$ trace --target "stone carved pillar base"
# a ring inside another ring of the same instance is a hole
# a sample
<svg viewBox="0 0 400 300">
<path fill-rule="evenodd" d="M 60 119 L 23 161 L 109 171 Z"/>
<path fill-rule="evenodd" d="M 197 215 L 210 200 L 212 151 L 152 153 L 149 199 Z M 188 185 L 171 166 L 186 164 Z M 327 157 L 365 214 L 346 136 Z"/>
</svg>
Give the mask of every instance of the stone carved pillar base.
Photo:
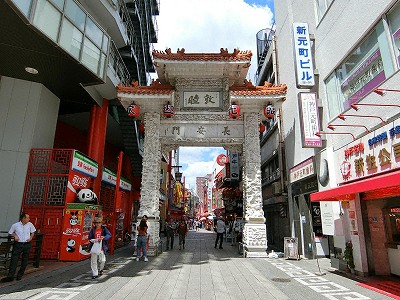
<svg viewBox="0 0 400 300">
<path fill-rule="evenodd" d="M 243 233 L 244 249 L 243 253 L 244 257 L 249 257 L 247 258 L 256 257 L 268 257 L 266 250 L 267 246 L 266 227 L 264 223 L 246 223 L 244 226 Z"/>
<path fill-rule="evenodd" d="M 158 254 L 158 249 L 160 242 L 160 238 L 159 233 L 160 227 L 159 220 L 153 218 L 149 218 L 147 221 L 149 237 L 149 243 L 148 247 L 147 254 L 150 257 L 159 255 Z"/>
</svg>

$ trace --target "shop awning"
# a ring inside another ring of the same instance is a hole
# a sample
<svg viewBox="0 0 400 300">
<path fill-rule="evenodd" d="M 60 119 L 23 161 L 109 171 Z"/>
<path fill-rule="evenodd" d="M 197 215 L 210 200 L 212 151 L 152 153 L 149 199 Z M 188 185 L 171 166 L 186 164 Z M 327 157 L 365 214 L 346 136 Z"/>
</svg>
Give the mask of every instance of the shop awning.
<svg viewBox="0 0 400 300">
<path fill-rule="evenodd" d="M 356 193 L 366 192 L 369 191 L 382 189 L 389 188 L 400 185 L 400 171 L 396 171 L 381 175 L 372 177 L 355 182 L 347 184 L 334 188 L 310 194 L 310 198 L 312 202 L 325 201 L 353 200 Z"/>
</svg>

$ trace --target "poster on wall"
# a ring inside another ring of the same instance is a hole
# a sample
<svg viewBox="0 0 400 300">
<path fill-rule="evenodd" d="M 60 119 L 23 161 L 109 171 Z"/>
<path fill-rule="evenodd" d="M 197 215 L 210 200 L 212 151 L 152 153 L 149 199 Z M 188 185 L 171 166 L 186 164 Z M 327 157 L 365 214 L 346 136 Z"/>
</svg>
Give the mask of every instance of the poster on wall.
<svg viewBox="0 0 400 300">
<path fill-rule="evenodd" d="M 76 197 L 78 189 L 83 189 L 92 187 L 93 183 L 93 179 L 97 177 L 98 171 L 98 166 L 97 162 L 91 159 L 80 152 L 76 150 L 74 150 L 73 158 L 71 166 L 71 170 L 68 177 L 68 187 L 66 195 L 66 203 L 71 203 L 75 202 Z"/>
</svg>

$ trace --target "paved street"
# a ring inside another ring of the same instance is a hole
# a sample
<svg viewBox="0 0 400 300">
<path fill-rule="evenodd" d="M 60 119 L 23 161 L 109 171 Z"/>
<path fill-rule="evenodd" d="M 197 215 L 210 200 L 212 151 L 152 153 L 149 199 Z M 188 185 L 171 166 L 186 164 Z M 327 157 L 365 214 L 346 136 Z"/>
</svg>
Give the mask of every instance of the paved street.
<svg viewBox="0 0 400 300">
<path fill-rule="evenodd" d="M 222 249 L 214 249 L 215 233 L 203 230 L 198 231 L 190 230 L 188 236 L 185 250 L 179 250 L 177 237 L 174 250 L 165 251 L 157 257 L 150 257 L 148 262 L 136 261 L 131 247 L 120 249 L 112 256 L 108 256 L 107 271 L 95 281 L 91 279 L 89 260 L 76 263 L 58 263 L 58 268 L 46 266 L 43 270 L 25 275 L 22 281 L 0 284 L 0 299 L 92 299 L 203 299 L 297 299 L 393 299 L 357 285 L 356 276 L 350 278 L 344 274 L 330 272 L 329 259 L 319 259 L 321 272 L 326 274 L 321 276 L 316 260 L 294 260 L 259 258 L 246 259 L 238 255 L 237 248 L 225 242 Z"/>
</svg>

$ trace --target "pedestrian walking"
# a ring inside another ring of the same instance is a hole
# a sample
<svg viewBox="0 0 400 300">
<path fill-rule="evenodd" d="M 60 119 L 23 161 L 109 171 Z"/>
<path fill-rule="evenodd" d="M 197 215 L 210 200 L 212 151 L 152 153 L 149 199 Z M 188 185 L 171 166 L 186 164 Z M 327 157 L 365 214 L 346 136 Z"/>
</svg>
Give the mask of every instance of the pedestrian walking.
<svg viewBox="0 0 400 300">
<path fill-rule="evenodd" d="M 171 218 L 168 223 L 166 224 L 167 242 L 167 246 L 166 248 L 168 251 L 170 247 L 171 251 L 173 249 L 174 241 L 174 236 L 176 227 L 175 223 Z"/>
<path fill-rule="evenodd" d="M 28 214 L 22 213 L 20 216 L 20 221 L 12 225 L 8 233 L 10 237 L 14 237 L 14 241 L 9 271 L 7 277 L 3 278 L 0 282 L 10 282 L 14 280 L 14 276 L 16 271 L 19 257 L 22 252 L 22 258 L 21 265 L 16 278 L 17 281 L 21 280 L 24 274 L 28 261 L 29 256 L 29 252 L 31 248 L 31 242 L 34 236 L 36 230 L 33 224 L 29 222 L 30 218 Z"/>
<path fill-rule="evenodd" d="M 89 240 L 92 244 L 91 251 L 90 250 L 91 256 L 91 261 L 92 279 L 96 279 L 99 275 L 103 275 L 103 271 L 106 261 L 106 257 L 105 253 L 107 252 L 108 248 L 108 241 L 112 235 L 108 229 L 103 223 L 102 217 L 95 217 L 94 224 L 89 233 Z"/>
<path fill-rule="evenodd" d="M 142 251 L 145 263 L 146 262 L 148 261 L 147 254 L 147 248 L 146 250 L 147 244 L 147 230 L 148 228 L 147 223 L 145 218 L 142 218 L 139 225 L 137 229 L 138 230 L 137 243 L 137 252 L 136 261 L 139 261 L 141 252 Z"/>
<path fill-rule="evenodd" d="M 223 241 L 223 235 L 226 230 L 226 226 L 224 221 L 223 218 L 224 217 L 219 217 L 219 218 L 217 222 L 216 227 L 217 236 L 215 242 L 215 247 L 213 248 L 217 248 L 218 240 L 219 242 L 219 249 L 223 249 L 222 245 Z"/>
<path fill-rule="evenodd" d="M 179 240 L 179 249 L 180 251 L 182 246 L 184 250 L 185 248 L 185 238 L 187 234 L 188 230 L 186 222 L 183 220 L 181 220 L 181 221 L 178 228 Z"/>
</svg>

